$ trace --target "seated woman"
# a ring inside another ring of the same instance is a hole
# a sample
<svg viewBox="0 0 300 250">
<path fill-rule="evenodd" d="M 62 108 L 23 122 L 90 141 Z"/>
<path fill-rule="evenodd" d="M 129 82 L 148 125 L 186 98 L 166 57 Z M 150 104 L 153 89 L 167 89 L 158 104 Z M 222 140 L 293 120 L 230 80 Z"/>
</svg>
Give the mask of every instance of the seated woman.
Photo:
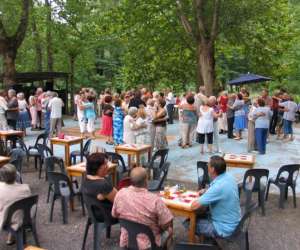
<svg viewBox="0 0 300 250">
<path fill-rule="evenodd" d="M 31 192 L 29 186 L 26 184 L 22 184 L 16 183 L 16 169 L 12 164 L 7 164 L 0 168 L 0 229 L 2 229 L 4 225 L 3 225 L 6 219 L 8 209 L 10 205 L 19 200 L 30 196 Z M 17 212 L 13 217 L 12 222 L 12 227 L 17 230 L 21 224 L 21 219 Z M 12 245 L 15 241 L 9 233 L 7 241 L 7 245 Z"/>
<path fill-rule="evenodd" d="M 101 204 L 108 214 L 111 214 L 111 211 L 117 190 L 113 187 L 110 181 L 106 179 L 108 172 L 108 159 L 104 153 L 93 153 L 87 157 L 86 173 L 87 174 L 82 184 L 82 193 L 88 197 L 97 201 L 101 201 Z"/>
</svg>

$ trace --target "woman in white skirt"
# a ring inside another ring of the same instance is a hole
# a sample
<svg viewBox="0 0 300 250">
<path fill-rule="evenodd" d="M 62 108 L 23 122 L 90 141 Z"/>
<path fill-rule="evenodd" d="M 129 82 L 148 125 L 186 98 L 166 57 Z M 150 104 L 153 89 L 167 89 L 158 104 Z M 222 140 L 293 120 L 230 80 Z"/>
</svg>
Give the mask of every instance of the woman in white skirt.
<svg viewBox="0 0 300 250">
<path fill-rule="evenodd" d="M 218 117 L 218 116 L 210 106 L 208 106 L 208 102 L 209 101 L 205 100 L 204 104 L 200 106 L 199 111 L 199 117 L 197 127 L 196 129 L 197 133 L 197 141 L 200 145 L 200 153 L 204 155 L 204 149 L 205 137 L 207 138 L 208 148 L 208 152 L 212 154 L 213 134 L 213 129 L 214 131 L 213 123 L 213 119 Z"/>
<path fill-rule="evenodd" d="M 24 135 L 26 135 L 26 128 L 30 127 L 31 125 L 31 123 L 28 111 L 28 105 L 25 99 L 24 95 L 25 94 L 21 92 L 17 94 L 18 104 L 19 111 L 19 115 L 16 126 L 18 130 L 20 130 L 24 131 Z"/>
<path fill-rule="evenodd" d="M 147 119 L 148 131 L 150 138 L 150 143 L 153 150 L 155 138 L 155 127 L 153 123 L 153 120 L 155 116 L 156 111 L 155 102 L 153 99 L 148 99 L 146 108 L 145 109 L 147 115 Z"/>
<path fill-rule="evenodd" d="M 6 110 L 8 109 L 7 104 L 7 102 L 4 97 L 5 96 L 5 92 L 4 91 L 0 91 L 0 130 L 6 130 L 8 128 L 7 121 L 5 114 Z"/>
<path fill-rule="evenodd" d="M 85 95 L 83 91 L 80 91 L 80 96 L 78 100 L 77 101 L 77 117 L 80 130 L 81 137 L 86 137 L 85 132 L 86 134 L 86 124 L 87 126 L 86 120 L 87 122 L 85 115 L 85 109 L 84 104 L 86 100 L 86 99 Z"/>
<path fill-rule="evenodd" d="M 254 151 L 256 149 L 255 136 L 255 120 L 253 116 L 254 113 L 257 107 L 257 99 L 254 99 L 250 108 L 248 115 L 248 152 Z"/>
</svg>

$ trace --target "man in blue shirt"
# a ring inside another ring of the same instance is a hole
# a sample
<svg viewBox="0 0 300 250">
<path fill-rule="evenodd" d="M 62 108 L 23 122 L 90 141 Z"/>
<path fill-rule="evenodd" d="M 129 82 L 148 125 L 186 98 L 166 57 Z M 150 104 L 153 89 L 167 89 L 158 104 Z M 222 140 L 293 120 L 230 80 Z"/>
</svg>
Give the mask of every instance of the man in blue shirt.
<svg viewBox="0 0 300 250">
<path fill-rule="evenodd" d="M 209 207 L 210 215 L 208 219 L 197 219 L 196 232 L 199 235 L 203 235 L 209 237 L 214 237 L 218 236 L 222 237 L 226 237 L 231 235 L 237 226 L 241 218 L 240 205 L 237 184 L 232 176 L 226 172 L 226 162 L 221 156 L 212 156 L 208 164 L 208 171 L 212 181 L 208 189 L 199 190 L 200 198 L 192 203 L 192 208 L 195 210 L 206 207 Z"/>
</svg>

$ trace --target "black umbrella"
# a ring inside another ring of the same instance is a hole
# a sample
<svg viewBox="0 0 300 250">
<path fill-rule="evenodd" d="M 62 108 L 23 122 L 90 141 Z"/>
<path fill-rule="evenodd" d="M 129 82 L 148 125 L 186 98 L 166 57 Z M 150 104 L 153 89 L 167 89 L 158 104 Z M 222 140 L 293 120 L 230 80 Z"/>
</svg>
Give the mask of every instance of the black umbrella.
<svg viewBox="0 0 300 250">
<path fill-rule="evenodd" d="M 263 82 L 272 80 L 271 78 L 254 74 L 247 73 L 249 74 L 244 74 L 239 76 L 239 77 L 228 82 L 229 85 L 239 85 L 253 83 Z"/>
</svg>

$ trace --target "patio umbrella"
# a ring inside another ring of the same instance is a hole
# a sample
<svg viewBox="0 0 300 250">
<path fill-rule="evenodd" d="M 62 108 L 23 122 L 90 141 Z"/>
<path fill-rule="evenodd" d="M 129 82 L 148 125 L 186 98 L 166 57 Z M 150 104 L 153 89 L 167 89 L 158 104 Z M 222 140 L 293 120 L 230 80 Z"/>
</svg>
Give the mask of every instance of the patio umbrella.
<svg viewBox="0 0 300 250">
<path fill-rule="evenodd" d="M 253 83 L 263 82 L 272 80 L 271 78 L 254 74 L 249 73 L 247 74 L 243 74 L 239 76 L 239 77 L 228 82 L 229 85 L 239 85 Z"/>
</svg>

